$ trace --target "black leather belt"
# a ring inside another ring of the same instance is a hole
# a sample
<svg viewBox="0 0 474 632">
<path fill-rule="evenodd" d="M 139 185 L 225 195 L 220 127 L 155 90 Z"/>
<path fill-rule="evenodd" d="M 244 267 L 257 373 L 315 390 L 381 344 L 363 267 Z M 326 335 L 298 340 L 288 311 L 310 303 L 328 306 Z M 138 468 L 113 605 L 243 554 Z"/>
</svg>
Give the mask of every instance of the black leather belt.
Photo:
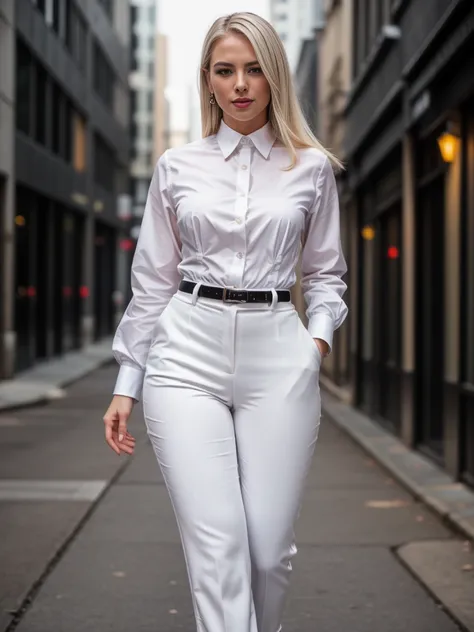
<svg viewBox="0 0 474 632">
<path fill-rule="evenodd" d="M 216 287 L 201 285 L 197 295 L 207 298 L 219 299 L 225 302 L 236 303 L 261 303 L 265 302 L 272 303 L 272 292 L 267 290 L 256 291 L 252 290 L 244 290 L 228 288 Z M 179 290 L 189 293 L 192 293 L 196 283 L 182 280 L 179 286 Z M 277 290 L 278 302 L 289 302 L 291 298 L 290 290 Z"/>
</svg>

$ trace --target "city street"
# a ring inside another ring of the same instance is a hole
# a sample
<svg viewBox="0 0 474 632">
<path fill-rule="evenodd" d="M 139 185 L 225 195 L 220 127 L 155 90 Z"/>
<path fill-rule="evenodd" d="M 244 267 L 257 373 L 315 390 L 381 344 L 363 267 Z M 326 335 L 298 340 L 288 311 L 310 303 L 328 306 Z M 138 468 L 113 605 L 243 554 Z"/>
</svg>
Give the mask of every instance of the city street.
<svg viewBox="0 0 474 632">
<path fill-rule="evenodd" d="M 138 407 L 128 427 L 137 438 L 136 455 L 131 459 L 114 455 L 104 442 L 102 417 L 109 402 L 117 367 L 107 365 L 66 389 L 66 397 L 41 406 L 0 414 L 0 630 L 27 632 L 151 632 L 194 631 L 194 626 L 186 573 L 171 506 L 146 436 Z M 298 554 L 295 560 L 293 580 L 283 632 L 453 632 L 461 629 L 425 587 L 421 585 L 399 556 L 399 547 L 432 545 L 432 556 L 445 546 L 461 548 L 464 542 L 414 499 L 324 415 L 316 456 L 307 486 L 304 505 L 297 527 Z"/>
</svg>

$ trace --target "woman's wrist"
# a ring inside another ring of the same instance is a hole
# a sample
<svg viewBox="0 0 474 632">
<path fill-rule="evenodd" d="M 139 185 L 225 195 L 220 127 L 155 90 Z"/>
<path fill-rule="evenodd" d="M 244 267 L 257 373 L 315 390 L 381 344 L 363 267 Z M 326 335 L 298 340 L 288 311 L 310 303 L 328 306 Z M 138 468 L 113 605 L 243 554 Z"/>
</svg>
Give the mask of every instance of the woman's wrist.
<svg viewBox="0 0 474 632">
<path fill-rule="evenodd" d="M 329 354 L 329 346 L 327 342 L 319 338 L 313 338 L 323 358 Z"/>
</svg>

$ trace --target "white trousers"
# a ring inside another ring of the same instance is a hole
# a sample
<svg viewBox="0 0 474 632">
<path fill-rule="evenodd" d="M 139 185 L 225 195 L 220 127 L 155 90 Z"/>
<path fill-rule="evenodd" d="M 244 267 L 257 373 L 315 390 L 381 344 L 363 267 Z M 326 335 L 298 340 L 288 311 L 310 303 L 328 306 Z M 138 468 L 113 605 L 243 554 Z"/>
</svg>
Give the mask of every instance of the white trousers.
<svg viewBox="0 0 474 632">
<path fill-rule="evenodd" d="M 292 303 L 281 303 L 263 304 L 233 304 L 188 294 L 178 290 L 159 318 L 148 358 L 143 390 L 144 415 L 148 433 L 169 493 L 178 524 L 187 567 L 198 632 L 278 632 L 291 572 L 291 558 L 295 555 L 294 524 L 299 514 L 303 489 L 317 439 L 321 412 L 319 385 L 320 353 Z"/>
</svg>

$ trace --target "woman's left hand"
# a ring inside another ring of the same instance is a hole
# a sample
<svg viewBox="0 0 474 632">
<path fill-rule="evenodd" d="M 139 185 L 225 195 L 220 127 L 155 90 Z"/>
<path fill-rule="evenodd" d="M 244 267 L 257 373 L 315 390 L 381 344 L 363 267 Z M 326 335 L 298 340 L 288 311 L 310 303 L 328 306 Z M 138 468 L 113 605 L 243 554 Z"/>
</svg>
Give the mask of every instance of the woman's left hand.
<svg viewBox="0 0 474 632">
<path fill-rule="evenodd" d="M 318 347 L 322 357 L 326 357 L 325 356 L 329 351 L 329 346 L 327 342 L 321 339 L 317 338 L 313 338 L 313 339 Z"/>
</svg>

